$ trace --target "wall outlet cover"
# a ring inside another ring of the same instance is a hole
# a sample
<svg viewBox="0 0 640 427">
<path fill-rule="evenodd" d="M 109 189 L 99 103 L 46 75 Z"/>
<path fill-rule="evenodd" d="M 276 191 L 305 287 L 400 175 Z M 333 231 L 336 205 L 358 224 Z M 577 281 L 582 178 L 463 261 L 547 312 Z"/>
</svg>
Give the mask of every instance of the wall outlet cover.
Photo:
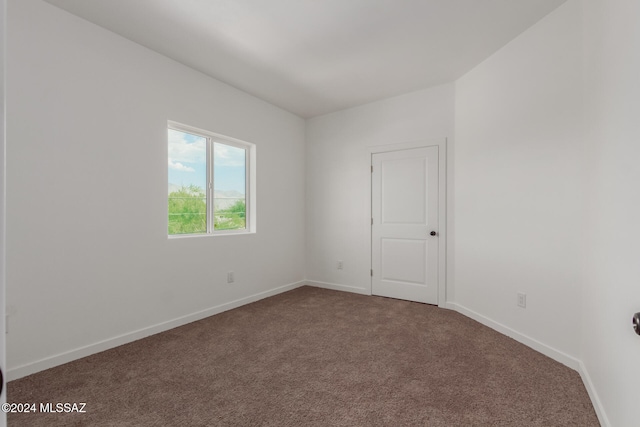
<svg viewBox="0 0 640 427">
<path fill-rule="evenodd" d="M 519 307 L 526 308 L 526 294 L 522 293 L 518 293 L 517 296 L 517 304 Z"/>
</svg>

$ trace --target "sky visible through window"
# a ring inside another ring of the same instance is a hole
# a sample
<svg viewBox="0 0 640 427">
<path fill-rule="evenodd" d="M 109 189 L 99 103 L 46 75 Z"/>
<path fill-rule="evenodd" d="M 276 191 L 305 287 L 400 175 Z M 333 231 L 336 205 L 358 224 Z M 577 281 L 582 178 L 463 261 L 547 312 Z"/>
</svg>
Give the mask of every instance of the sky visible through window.
<svg viewBox="0 0 640 427">
<path fill-rule="evenodd" d="M 168 171 L 169 193 L 180 187 L 198 186 L 204 191 L 206 187 L 206 138 L 173 129 L 168 129 Z M 245 149 L 214 142 L 213 146 L 214 152 L 214 184 L 216 192 L 235 192 L 245 195 Z"/>
</svg>

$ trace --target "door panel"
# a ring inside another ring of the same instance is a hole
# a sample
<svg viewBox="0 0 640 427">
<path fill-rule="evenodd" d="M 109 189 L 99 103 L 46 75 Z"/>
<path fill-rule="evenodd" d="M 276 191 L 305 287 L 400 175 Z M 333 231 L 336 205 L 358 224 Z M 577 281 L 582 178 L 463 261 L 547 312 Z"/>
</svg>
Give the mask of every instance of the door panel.
<svg viewBox="0 0 640 427">
<path fill-rule="evenodd" d="M 438 231 L 438 146 L 372 154 L 372 294 L 433 304 L 438 304 L 438 236 L 430 236 L 430 231 Z"/>
<path fill-rule="evenodd" d="M 381 241 L 381 258 L 382 262 L 381 275 L 382 280 L 419 284 L 425 283 L 426 275 L 426 246 L 424 240 L 399 239 L 389 239 L 383 238 Z"/>
<path fill-rule="evenodd" d="M 424 162 L 426 158 L 407 158 L 381 161 L 382 184 L 381 211 L 381 224 L 407 224 L 426 225 L 426 191 L 425 187 L 426 179 L 425 175 L 426 169 Z"/>
</svg>

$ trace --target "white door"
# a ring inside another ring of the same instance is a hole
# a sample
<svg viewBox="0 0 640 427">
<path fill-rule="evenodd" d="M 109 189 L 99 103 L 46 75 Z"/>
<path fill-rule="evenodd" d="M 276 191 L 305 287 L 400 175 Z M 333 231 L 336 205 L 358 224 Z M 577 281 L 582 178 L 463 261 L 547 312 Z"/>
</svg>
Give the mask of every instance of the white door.
<svg viewBox="0 0 640 427">
<path fill-rule="evenodd" d="M 372 154 L 372 294 L 432 304 L 438 304 L 438 146 L 427 147 Z"/>
</svg>

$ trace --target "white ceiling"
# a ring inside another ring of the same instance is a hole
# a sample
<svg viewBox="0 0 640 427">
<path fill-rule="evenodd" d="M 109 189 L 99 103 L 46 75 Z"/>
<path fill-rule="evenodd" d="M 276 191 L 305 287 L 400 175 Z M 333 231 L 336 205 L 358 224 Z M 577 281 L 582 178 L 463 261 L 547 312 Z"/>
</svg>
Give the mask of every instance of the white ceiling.
<svg viewBox="0 0 640 427">
<path fill-rule="evenodd" d="M 311 117 L 455 80 L 556 8 L 565 0 L 47 0 L 51 3 L 175 60 L 305 118 Z"/>
</svg>

